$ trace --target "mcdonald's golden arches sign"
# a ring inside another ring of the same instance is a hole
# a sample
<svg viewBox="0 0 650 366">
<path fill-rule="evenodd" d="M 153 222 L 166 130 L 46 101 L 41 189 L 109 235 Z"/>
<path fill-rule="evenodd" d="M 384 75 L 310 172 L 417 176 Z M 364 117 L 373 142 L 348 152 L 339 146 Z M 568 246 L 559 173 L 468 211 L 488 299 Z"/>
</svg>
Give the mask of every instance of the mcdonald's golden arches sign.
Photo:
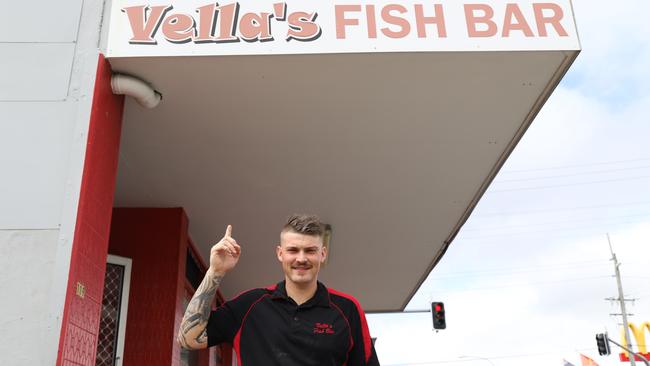
<svg viewBox="0 0 650 366">
<path fill-rule="evenodd" d="M 647 346 L 646 339 L 646 329 L 648 332 L 649 337 L 650 335 L 650 321 L 647 321 L 638 326 L 632 323 L 629 323 L 629 327 L 631 331 L 631 342 L 637 346 L 636 351 L 641 354 L 646 358 L 650 358 L 650 353 Z M 620 360 L 623 362 L 629 362 L 629 356 L 628 352 L 621 352 L 620 355 Z M 624 327 L 621 330 L 621 344 L 629 348 L 625 339 Z M 634 359 L 638 361 L 642 361 L 638 358 Z"/>
</svg>

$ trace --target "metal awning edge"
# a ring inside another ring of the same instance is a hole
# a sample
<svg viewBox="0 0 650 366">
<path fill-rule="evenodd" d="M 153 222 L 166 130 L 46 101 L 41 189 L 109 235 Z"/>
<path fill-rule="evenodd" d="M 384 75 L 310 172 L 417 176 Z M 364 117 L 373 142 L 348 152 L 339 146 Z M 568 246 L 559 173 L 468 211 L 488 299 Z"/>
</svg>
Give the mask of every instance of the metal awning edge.
<svg viewBox="0 0 650 366">
<path fill-rule="evenodd" d="M 441 248 L 436 252 L 432 261 L 410 292 L 408 296 L 398 310 L 391 309 L 387 310 L 378 310 L 368 311 L 368 313 L 384 313 L 403 312 L 408 304 L 414 296 L 433 269 L 439 262 L 462 227 L 468 219 L 481 198 L 500 170 L 503 165 L 532 123 L 535 118 L 569 69 L 579 54 L 581 50 L 566 50 L 562 51 L 565 56 L 563 61 L 558 67 L 538 98 L 508 145 L 500 157 L 495 164 L 453 229 Z"/>
</svg>

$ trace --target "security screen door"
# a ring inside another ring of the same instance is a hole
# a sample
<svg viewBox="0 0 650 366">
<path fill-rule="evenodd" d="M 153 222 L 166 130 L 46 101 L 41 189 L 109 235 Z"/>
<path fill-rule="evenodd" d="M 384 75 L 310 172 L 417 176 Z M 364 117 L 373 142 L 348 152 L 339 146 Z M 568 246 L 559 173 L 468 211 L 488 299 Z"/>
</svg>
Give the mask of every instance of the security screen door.
<svg viewBox="0 0 650 366">
<path fill-rule="evenodd" d="M 102 303 L 102 307 L 95 366 L 121 366 L 123 357 L 125 329 L 126 329 L 126 320 L 131 267 L 131 259 L 112 255 L 109 255 L 107 260 L 104 289 Z"/>
</svg>

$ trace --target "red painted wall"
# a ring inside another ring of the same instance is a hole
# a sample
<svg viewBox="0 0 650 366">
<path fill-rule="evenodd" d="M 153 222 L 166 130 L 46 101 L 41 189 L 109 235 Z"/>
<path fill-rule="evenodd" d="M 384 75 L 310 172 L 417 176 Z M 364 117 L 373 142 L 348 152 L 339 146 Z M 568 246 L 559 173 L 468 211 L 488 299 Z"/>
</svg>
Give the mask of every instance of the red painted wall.
<svg viewBox="0 0 650 366">
<path fill-rule="evenodd" d="M 180 365 L 180 349 L 175 339 L 182 316 L 182 300 L 185 295 L 185 264 L 188 239 L 187 234 L 188 219 L 182 208 L 114 208 L 112 220 L 109 253 L 132 258 L 132 268 L 124 354 L 124 366 L 157 365 Z"/>
<path fill-rule="evenodd" d="M 186 257 L 188 248 L 198 255 L 188 235 L 188 218 L 182 208 L 114 208 L 110 236 L 109 253 L 132 259 L 130 290 L 126 329 L 124 356 L 124 366 L 156 365 L 180 365 L 180 347 L 176 342 L 176 336 L 184 313 L 183 300 L 186 296 L 186 292 L 194 293 L 185 276 Z M 199 364 L 203 366 L 216 365 L 216 356 L 215 349 L 199 351 Z M 222 345 L 223 365 L 230 365 L 232 349 L 230 345 Z M 219 292 L 217 302 L 221 304 L 222 298 Z M 201 270 L 205 270 L 205 264 L 200 263 Z"/>
<path fill-rule="evenodd" d="M 85 365 L 94 366 L 98 329 L 100 317 L 108 243 L 117 167 L 124 98 L 113 94 L 110 85 L 111 69 L 109 64 L 100 53 L 97 71 L 92 105 L 77 217 L 72 247 L 71 259 L 57 360 L 57 365 Z"/>
</svg>

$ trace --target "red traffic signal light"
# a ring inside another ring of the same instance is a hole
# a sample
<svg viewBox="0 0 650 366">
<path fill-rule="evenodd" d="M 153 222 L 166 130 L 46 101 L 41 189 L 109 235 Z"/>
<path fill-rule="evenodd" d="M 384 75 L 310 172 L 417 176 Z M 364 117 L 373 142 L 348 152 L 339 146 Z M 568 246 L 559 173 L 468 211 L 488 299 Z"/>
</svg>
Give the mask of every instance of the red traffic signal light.
<svg viewBox="0 0 650 366">
<path fill-rule="evenodd" d="M 443 302 L 433 302 L 431 305 L 433 321 L 433 325 L 434 329 L 445 329 L 446 327 L 445 311 Z"/>
</svg>

